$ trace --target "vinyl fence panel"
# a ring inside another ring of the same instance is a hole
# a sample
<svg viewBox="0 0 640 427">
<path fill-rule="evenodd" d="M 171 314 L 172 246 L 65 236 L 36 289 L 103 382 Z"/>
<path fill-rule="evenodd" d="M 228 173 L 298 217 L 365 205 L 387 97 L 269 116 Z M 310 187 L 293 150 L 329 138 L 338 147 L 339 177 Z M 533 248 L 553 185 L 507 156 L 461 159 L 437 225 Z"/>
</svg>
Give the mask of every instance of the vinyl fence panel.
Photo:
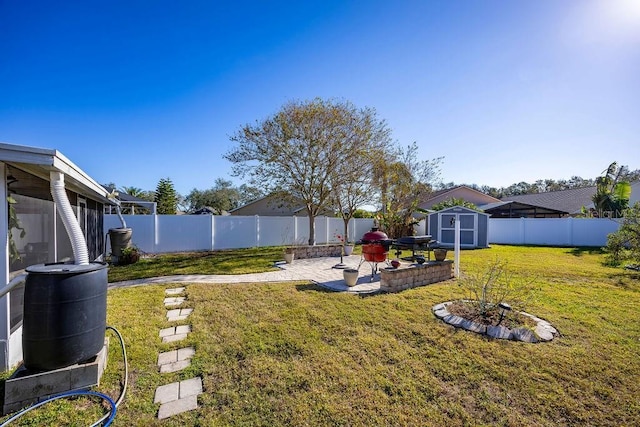
<svg viewBox="0 0 640 427">
<path fill-rule="evenodd" d="M 605 246 L 607 242 L 607 235 L 618 230 L 622 220 L 605 219 L 573 218 L 571 219 L 572 231 L 572 246 Z"/>
<path fill-rule="evenodd" d="M 292 245 L 295 241 L 294 233 L 295 225 L 295 217 L 285 217 L 263 216 L 261 217 L 257 217 L 259 222 L 258 239 L 258 246 L 262 247 Z"/>
<path fill-rule="evenodd" d="M 497 219 L 489 218 L 489 242 L 497 244 L 529 245 L 566 246 L 588 246 L 599 247 L 607 245 L 607 235 L 618 230 L 619 224 L 616 220 L 592 218 L 530 218 L 508 219 Z"/>
<path fill-rule="evenodd" d="M 211 216 L 214 220 L 213 249 L 247 248 L 257 246 L 257 221 L 255 216 Z"/>
<path fill-rule="evenodd" d="M 132 241 L 141 251 L 149 253 L 156 253 L 155 243 L 156 235 L 156 216 L 150 215 L 123 215 L 127 226 L 133 230 L 132 237 Z M 121 228 L 122 225 L 117 215 L 104 215 L 104 226 L 105 234 L 109 229 L 116 228 Z M 109 240 L 107 240 L 106 252 L 110 254 L 111 248 Z"/>
<path fill-rule="evenodd" d="M 161 252 L 202 251 L 211 249 L 212 221 L 214 217 L 209 215 L 157 215 L 157 219 L 155 252 Z"/>
</svg>

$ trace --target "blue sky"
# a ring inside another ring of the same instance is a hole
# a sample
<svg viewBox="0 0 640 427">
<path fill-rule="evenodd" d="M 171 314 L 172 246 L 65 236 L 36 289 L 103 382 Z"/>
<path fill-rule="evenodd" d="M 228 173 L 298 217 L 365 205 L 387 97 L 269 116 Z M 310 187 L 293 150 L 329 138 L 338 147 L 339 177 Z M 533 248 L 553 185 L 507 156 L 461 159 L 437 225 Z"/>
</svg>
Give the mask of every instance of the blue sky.
<svg viewBox="0 0 640 427">
<path fill-rule="evenodd" d="M 423 160 L 444 156 L 441 179 L 446 182 L 486 184 L 496 187 L 545 178 L 566 179 L 574 175 L 594 179 L 614 160 L 640 170 L 640 0 L 362 1 L 104 1 L 32 1 L 0 0 L 0 142 L 58 149 L 99 182 L 154 190 L 159 179 L 169 176 L 180 193 L 209 188 L 218 177 L 230 179 L 231 164 L 221 157 L 232 147 L 229 136 L 242 126 L 273 114 L 288 100 L 319 97 L 345 99 L 359 106 L 374 107 L 392 129 L 394 138 L 404 145 L 417 141 Z"/>
</svg>

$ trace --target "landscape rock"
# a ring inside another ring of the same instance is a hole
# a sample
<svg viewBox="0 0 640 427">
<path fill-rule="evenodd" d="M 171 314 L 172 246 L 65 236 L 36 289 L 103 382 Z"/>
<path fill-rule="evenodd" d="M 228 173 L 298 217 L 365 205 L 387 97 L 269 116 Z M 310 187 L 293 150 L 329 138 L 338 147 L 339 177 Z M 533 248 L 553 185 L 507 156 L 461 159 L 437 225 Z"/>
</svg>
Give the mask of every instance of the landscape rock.
<svg viewBox="0 0 640 427">
<path fill-rule="evenodd" d="M 539 340 L 531 330 L 523 328 L 516 328 L 511 331 L 512 338 L 519 341 L 531 343 L 537 343 Z"/>
<path fill-rule="evenodd" d="M 487 335 L 493 338 L 502 339 L 511 339 L 511 331 L 509 328 L 502 326 L 488 326 L 486 331 Z"/>
</svg>

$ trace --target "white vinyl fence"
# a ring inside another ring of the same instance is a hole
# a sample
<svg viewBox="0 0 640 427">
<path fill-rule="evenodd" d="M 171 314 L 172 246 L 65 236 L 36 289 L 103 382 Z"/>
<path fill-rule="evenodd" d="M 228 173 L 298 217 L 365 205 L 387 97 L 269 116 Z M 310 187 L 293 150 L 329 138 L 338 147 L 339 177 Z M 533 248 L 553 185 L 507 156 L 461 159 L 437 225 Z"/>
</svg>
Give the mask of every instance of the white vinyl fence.
<svg viewBox="0 0 640 427">
<path fill-rule="evenodd" d="M 607 235 L 618 230 L 619 224 L 616 220 L 591 218 L 529 218 L 507 219 L 496 219 L 490 218 L 488 228 L 489 243 L 519 245 L 570 246 L 590 246 L 601 247 L 607 244 Z"/>
<path fill-rule="evenodd" d="M 305 217 L 240 216 L 182 215 L 123 215 L 128 227 L 132 228 L 132 242 L 144 252 L 157 253 L 212 250 L 255 247 L 277 246 L 297 244 L 307 244 L 309 237 L 309 219 Z M 317 244 L 339 243 L 338 235 L 344 235 L 344 223 L 341 218 L 319 217 L 315 219 L 315 235 Z M 372 228 L 373 219 L 351 219 L 348 229 L 348 241 L 355 241 Z M 122 226 L 116 215 L 104 215 L 104 232 L 112 228 L 118 228 Z"/>
<path fill-rule="evenodd" d="M 306 244 L 309 238 L 309 222 L 307 217 L 237 216 L 186 215 L 124 215 L 127 226 L 133 229 L 132 242 L 144 252 L 157 253 L 210 250 Z M 593 246 L 598 247 L 606 245 L 607 235 L 620 227 L 617 221 L 609 219 L 579 219 L 575 218 L 545 219 L 522 218 L 518 219 L 489 219 L 488 231 L 489 243 L 521 245 L 574 246 Z M 315 221 L 316 244 L 339 243 L 337 235 L 342 235 L 344 226 L 341 218 L 318 217 Z M 348 240 L 357 242 L 373 225 L 373 219 L 351 219 L 348 230 Z M 120 228 L 121 224 L 116 215 L 104 215 L 104 232 L 112 228 Z M 424 220 L 416 228 L 416 235 L 429 234 Z"/>
</svg>

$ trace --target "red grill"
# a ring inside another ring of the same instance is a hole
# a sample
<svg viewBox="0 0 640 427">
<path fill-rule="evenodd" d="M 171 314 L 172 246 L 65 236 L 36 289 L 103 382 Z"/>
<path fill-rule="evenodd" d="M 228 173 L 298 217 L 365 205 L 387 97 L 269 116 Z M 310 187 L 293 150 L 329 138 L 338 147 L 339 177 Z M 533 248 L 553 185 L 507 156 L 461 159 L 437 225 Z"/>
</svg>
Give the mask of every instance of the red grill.
<svg viewBox="0 0 640 427">
<path fill-rule="evenodd" d="M 380 262 L 386 262 L 390 246 L 391 246 L 393 242 L 384 232 L 380 231 L 376 228 L 373 228 L 372 230 L 364 234 L 360 242 L 362 245 L 362 258 L 360 265 L 364 262 L 369 262 L 372 268 L 372 280 L 377 270 L 377 264 Z"/>
<path fill-rule="evenodd" d="M 380 244 L 376 243 L 369 244 L 364 244 L 362 247 L 362 253 L 365 261 L 372 262 L 383 262 L 387 260 L 388 251 L 385 247 Z"/>
</svg>

